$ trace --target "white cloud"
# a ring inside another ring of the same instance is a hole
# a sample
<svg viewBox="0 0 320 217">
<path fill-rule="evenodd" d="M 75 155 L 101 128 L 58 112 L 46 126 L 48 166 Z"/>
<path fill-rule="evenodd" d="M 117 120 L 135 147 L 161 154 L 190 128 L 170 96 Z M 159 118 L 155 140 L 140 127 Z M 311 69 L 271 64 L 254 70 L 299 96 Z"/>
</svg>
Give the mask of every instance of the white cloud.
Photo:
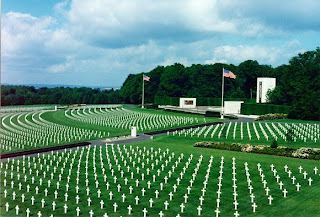
<svg viewBox="0 0 320 217">
<path fill-rule="evenodd" d="M 237 64 L 248 59 L 257 59 L 260 63 L 276 65 L 283 64 L 291 57 L 304 50 L 304 46 L 298 40 L 294 40 L 296 34 L 302 32 L 317 31 L 312 27 L 319 25 L 320 20 L 319 15 L 313 12 L 319 8 L 317 3 L 306 3 L 307 13 L 300 3 L 295 7 L 293 3 L 287 4 L 288 10 L 282 4 L 278 7 L 274 0 L 263 2 L 250 0 L 246 1 L 214 0 L 180 0 L 174 1 L 168 0 L 156 1 L 138 0 L 134 1 L 128 0 L 65 0 L 53 6 L 55 12 L 52 16 L 40 17 L 14 12 L 2 14 L 2 77 L 4 82 L 47 83 L 61 83 L 94 85 L 98 84 L 113 85 L 121 85 L 128 74 L 151 70 L 158 65 L 168 65 L 179 62 L 187 66 L 193 64 L 208 64 L 219 62 Z M 282 24 L 288 21 L 288 27 Z M 297 23 L 295 15 L 300 19 Z"/>
<path fill-rule="evenodd" d="M 206 63 L 210 63 L 221 62 L 227 63 L 238 64 L 246 60 L 257 60 L 261 64 L 265 64 L 278 66 L 279 65 L 287 63 L 282 61 L 285 59 L 288 60 L 295 55 L 299 53 L 304 51 L 299 41 L 295 40 L 294 41 L 290 41 L 278 47 L 258 45 L 246 45 L 230 46 L 228 45 L 216 47 L 213 52 L 212 60 L 206 60 Z"/>
<path fill-rule="evenodd" d="M 1 37 L 2 35 L 2 54 L 7 56 L 18 55 L 22 53 L 26 56 L 26 51 L 27 51 L 46 41 L 52 32 L 48 27 L 55 24 L 55 20 L 50 17 L 42 17 L 40 18 L 34 17 L 29 14 L 25 14 L 13 12 L 8 12 L 2 16 Z"/>
</svg>

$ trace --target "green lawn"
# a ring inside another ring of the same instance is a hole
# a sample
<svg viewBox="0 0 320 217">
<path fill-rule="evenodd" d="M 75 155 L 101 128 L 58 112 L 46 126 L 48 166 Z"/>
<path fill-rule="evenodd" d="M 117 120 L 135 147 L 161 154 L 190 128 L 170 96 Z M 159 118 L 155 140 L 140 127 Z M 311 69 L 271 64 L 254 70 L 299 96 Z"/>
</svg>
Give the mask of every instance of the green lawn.
<svg viewBox="0 0 320 217">
<path fill-rule="evenodd" d="M 127 206 L 132 205 L 132 216 L 143 216 L 142 210 L 146 208 L 149 216 L 158 216 L 161 210 L 165 216 L 197 216 L 197 209 L 209 163 L 210 156 L 214 156 L 205 193 L 201 216 L 215 216 L 218 182 L 221 158 L 224 157 L 224 163 L 222 185 L 221 189 L 220 216 L 234 216 L 232 169 L 232 158 L 235 158 L 238 211 L 241 216 L 319 216 L 320 212 L 319 202 L 320 198 L 320 177 L 313 172 L 314 167 L 319 167 L 319 161 L 314 161 L 225 151 L 209 149 L 193 148 L 194 139 L 159 136 L 151 140 L 132 145 L 132 150 L 128 144 L 124 150 L 124 146 L 114 147 L 114 153 L 111 146 L 107 146 L 108 153 L 105 146 L 95 148 L 74 150 L 54 154 L 31 158 L 29 167 L 27 157 L 25 164 L 26 174 L 22 173 L 23 164 L 21 158 L 18 171 L 18 162 L 4 162 L 1 169 L 1 216 L 15 216 L 15 208 L 18 204 L 20 210 L 18 216 L 26 216 L 26 209 L 29 208 L 33 217 L 39 210 L 45 216 L 76 216 L 76 207 L 80 208 L 81 216 L 89 216 L 89 211 L 93 210 L 95 216 L 102 216 L 106 213 L 110 216 L 128 216 Z M 253 214 L 244 166 L 245 161 L 248 165 L 257 209 Z M 273 198 L 272 205 L 269 204 L 257 166 L 260 162 L 268 187 Z M 288 194 L 285 199 L 270 168 L 273 163 Z M 287 165 L 302 187 L 298 192 L 285 171 L 283 165 Z M 298 169 L 300 165 L 313 180 L 311 187 Z M 196 167 L 199 168 L 189 195 L 186 191 Z M 185 171 L 175 193 L 173 187 L 184 168 Z M 177 166 L 165 185 L 164 177 L 168 175 L 177 160 Z M 77 175 L 79 179 L 79 192 L 76 194 Z M 164 202 L 169 201 L 169 209 L 165 211 Z M 113 205 L 116 201 L 118 206 L 117 211 L 113 211 Z M 56 210 L 52 211 L 52 201 L 56 202 Z M 180 206 L 183 202 L 186 209 L 181 213 Z M 9 202 L 9 210 L 7 213 L 4 205 Z M 54 198 L 54 190 L 58 191 L 58 199 Z M 25 194 L 25 203 L 21 201 L 21 194 Z M 31 205 L 31 196 L 35 197 L 35 204 Z M 135 204 L 135 196 L 139 196 L 139 204 Z M 41 207 L 41 199 L 45 199 L 45 207 Z M 67 213 L 64 213 L 64 203 L 68 206 Z M 80 198 L 79 204 L 75 203 L 77 194 Z M 88 181 L 89 195 L 87 195 L 86 178 Z M 173 192 L 173 198 L 170 202 L 169 192 Z M 145 196 L 141 196 L 143 187 L 146 191 Z M 89 196 L 92 201 L 89 207 L 87 200 Z M 150 198 L 154 201 L 152 208 L 149 203 Z M 159 154 L 155 155 L 160 147 L 162 159 Z M 111 190 L 113 194 L 112 200 L 108 197 Z M 184 203 L 184 196 L 188 195 L 187 203 Z M 130 195 L 129 186 L 133 186 L 133 191 Z M 98 197 L 98 189 L 101 189 L 101 198 Z M 160 197 L 156 198 L 155 190 L 159 192 Z M 13 200 L 13 190 L 16 194 L 17 199 Z M 5 188 L 7 192 L 7 198 L 3 197 Z M 104 203 L 103 208 L 99 207 L 102 199 Z M 203 157 L 202 162 L 198 165 L 201 154 Z M 8 184 L 4 188 L 4 176 Z M 18 186 L 19 182 L 23 183 L 20 191 Z M 122 185 L 119 193 L 117 188 L 118 184 Z M 170 161 L 169 157 L 174 151 L 174 156 Z M 26 189 L 28 183 L 30 187 L 30 193 Z M 35 174 L 37 169 L 41 171 L 39 175 Z M 35 189 L 38 185 L 39 191 L 37 195 Z M 68 198 L 65 202 L 65 193 L 68 193 Z M 109 160 L 114 173 L 109 168 Z M 106 185 L 107 181 L 110 185 L 108 190 Z M 163 182 L 163 191 L 159 184 Z M 187 163 L 192 153 L 192 160 Z M 22 174 L 19 181 L 17 174 Z M 146 179 L 141 179 L 143 172 Z M 125 177 L 129 178 L 126 186 Z M 139 186 L 134 182 L 139 179 Z M 123 193 L 126 197 L 122 203 Z M 137 166 L 141 169 L 138 175 Z M 147 168 L 151 170 L 147 176 Z M 114 184 L 114 176 L 118 178 Z M 51 180 L 49 188 L 47 180 Z M 11 181 L 15 183 L 11 189 Z M 152 184 L 148 188 L 148 180 Z M 69 186 L 68 192 L 66 188 L 67 182 Z M 45 189 L 49 191 L 45 197 Z M 25 183 L 24 175 L 28 176 Z M 183 153 L 183 158 L 177 159 Z M 41 177 L 43 184 L 39 185 Z M 57 182 L 59 182 L 59 189 L 57 190 Z M 120 177 L 123 169 L 124 176 Z M 152 182 L 155 174 L 156 181 Z M 165 167 L 165 160 L 169 161 Z M 161 170 L 158 177 L 157 170 Z M 3 174 L 7 170 L 7 177 Z M 134 178 L 130 178 L 132 171 Z M 32 184 L 32 177 L 36 178 Z M 162 163 L 164 167 L 163 172 L 161 167 Z M 130 165 L 129 172 L 126 166 Z M 49 176 L 53 173 L 53 179 Z M 61 181 L 58 180 L 61 173 Z M 64 168 L 63 173 L 60 168 Z M 46 175 L 42 174 L 46 170 Z M 105 182 L 104 175 L 107 177 Z"/>
<path fill-rule="evenodd" d="M 221 129 L 221 125 L 217 127 L 217 129 L 212 138 L 211 135 L 214 130 L 215 126 L 209 130 L 207 136 L 204 135 L 206 131 L 210 128 L 208 126 L 200 135 L 196 134 L 202 129 L 196 131 L 196 132 L 192 137 L 190 133 L 186 134 L 183 132 L 179 134 L 174 132 L 169 134 L 171 136 L 181 138 L 187 137 L 191 140 L 194 141 L 198 140 L 209 141 L 221 142 L 232 143 L 251 144 L 256 145 L 272 145 L 273 137 L 264 125 L 264 129 L 268 136 L 268 140 L 264 137 L 262 131 L 256 122 L 256 128 L 261 138 L 258 139 L 252 126 L 252 123 L 249 124 L 252 138 L 250 139 L 247 132 L 247 125 L 245 122 L 243 125 L 243 138 L 241 139 L 240 125 L 238 122 L 236 129 L 235 128 L 235 124 L 231 124 L 227 138 L 226 136 L 226 132 L 229 124 L 226 124 L 219 139 L 219 133 Z M 297 138 L 296 142 L 287 140 L 286 142 L 273 128 L 274 133 L 276 133 L 278 137 L 277 141 L 279 146 L 284 146 L 296 148 L 303 147 L 320 148 L 320 140 L 315 141 L 308 138 L 305 142 L 298 138 Z M 236 131 L 235 138 L 233 136 L 234 128 Z"/>
</svg>

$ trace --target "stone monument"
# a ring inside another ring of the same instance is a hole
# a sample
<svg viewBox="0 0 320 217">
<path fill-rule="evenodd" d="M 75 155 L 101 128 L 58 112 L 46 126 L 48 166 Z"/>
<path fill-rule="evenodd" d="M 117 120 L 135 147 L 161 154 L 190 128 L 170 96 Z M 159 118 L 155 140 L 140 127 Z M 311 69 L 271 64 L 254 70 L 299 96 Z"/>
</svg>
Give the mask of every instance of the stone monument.
<svg viewBox="0 0 320 217">
<path fill-rule="evenodd" d="M 258 77 L 257 80 L 257 88 L 256 103 L 266 103 L 267 101 L 267 97 L 266 97 L 268 90 L 273 90 L 276 86 L 276 78 L 262 77 Z"/>
</svg>

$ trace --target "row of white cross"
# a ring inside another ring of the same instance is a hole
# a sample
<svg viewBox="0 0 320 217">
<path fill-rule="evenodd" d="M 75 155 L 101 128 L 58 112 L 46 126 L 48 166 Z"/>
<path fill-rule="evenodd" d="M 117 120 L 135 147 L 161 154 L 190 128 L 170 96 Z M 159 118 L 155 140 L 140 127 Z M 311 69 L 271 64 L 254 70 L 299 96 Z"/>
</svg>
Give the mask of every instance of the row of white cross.
<svg viewBox="0 0 320 217">
<path fill-rule="evenodd" d="M 112 206 L 114 212 L 118 212 L 119 203 L 126 202 L 132 198 L 132 203 L 127 207 L 128 213 L 139 212 L 135 206 L 144 201 L 148 201 L 150 210 L 157 202 L 158 198 L 164 197 L 165 190 L 169 190 L 169 199 L 164 202 L 164 211 L 168 211 L 173 200 L 180 200 L 174 195 L 178 192 L 186 191 L 180 204 L 180 214 L 185 213 L 185 209 L 203 160 L 201 155 L 190 178 L 189 185 L 184 189 L 181 184 L 185 177 L 186 172 L 192 163 L 193 155 L 189 156 L 182 168 L 178 166 L 184 158 L 183 154 L 177 157 L 172 151 L 171 155 L 168 149 L 164 151 L 137 147 L 113 146 L 96 147 L 96 146 L 46 155 L 30 158 L 31 157 L 16 160 L 12 159 L 1 163 L 2 186 L 5 203 L 6 211 L 9 211 L 10 203 L 16 200 L 20 193 L 22 203 L 30 201 L 32 206 L 24 210 L 29 217 L 30 212 L 42 215 L 42 211 L 35 211 L 32 207 L 40 203 L 43 209 L 49 200 L 53 213 L 60 207 L 65 214 L 70 212 L 68 204 L 72 201 L 69 195 L 70 191 L 75 192 L 75 200 L 77 217 L 81 212 L 81 201 L 85 201 L 90 211 L 89 216 L 95 215 L 91 206 L 94 206 L 92 197 L 101 198 L 99 203 L 101 210 L 109 206 L 105 199 L 108 198 Z M 213 162 L 213 158 L 211 155 L 199 199 L 199 204 L 196 210 L 197 215 L 201 215 L 206 192 L 208 185 L 209 177 Z M 236 160 L 232 158 L 232 175 L 235 216 L 239 216 L 237 196 L 236 173 Z M 224 157 L 221 157 L 218 188 L 217 207 L 215 211 L 217 217 L 220 212 L 220 199 L 223 175 Z M 266 179 L 260 164 L 257 164 L 259 174 L 270 205 L 273 199 L 268 188 Z M 254 213 L 257 207 L 253 194 L 248 164 L 245 162 L 245 167 L 253 210 Z M 271 169 L 283 193 L 286 198 L 288 193 L 280 179 L 274 165 L 270 165 Z M 285 172 L 299 191 L 301 186 L 294 177 L 286 164 L 284 168 Z M 297 169 L 311 186 L 313 180 L 308 175 L 301 166 Z M 150 192 L 151 186 L 158 186 L 154 194 Z M 17 204 L 14 208 L 17 213 L 21 213 L 21 209 Z M 142 211 L 144 217 L 148 211 L 146 206 Z M 117 199 L 113 196 L 122 193 L 121 198 Z M 314 167 L 314 174 L 318 176 L 318 169 Z M 160 210 L 159 217 L 163 216 L 164 212 Z M 93 182 L 88 180 L 90 176 L 94 178 Z M 43 198 L 39 198 L 39 194 L 44 194 Z M 172 187 L 172 191 L 168 185 L 170 183 Z M 71 175 L 76 172 L 76 176 Z M 176 170 L 181 168 L 180 172 Z M 96 154 L 98 151 L 98 159 Z"/>
<path fill-rule="evenodd" d="M 205 139 L 209 134 L 211 138 L 217 137 L 218 138 L 228 138 L 231 129 L 233 129 L 232 139 L 239 139 L 243 140 L 245 136 L 250 140 L 254 139 L 252 135 L 258 140 L 262 138 L 268 141 L 270 137 L 277 140 L 281 137 L 284 141 L 288 141 L 287 134 L 289 129 L 293 130 L 292 136 L 292 140 L 296 143 L 298 137 L 299 138 L 306 143 L 309 140 L 315 142 L 319 141 L 320 136 L 319 129 L 319 124 L 310 125 L 310 124 L 306 127 L 298 127 L 294 124 L 271 123 L 246 123 L 240 122 L 240 130 L 237 129 L 238 123 L 231 123 L 227 124 L 220 124 L 201 127 L 179 130 L 181 131 L 173 131 L 172 135 L 186 136 L 185 137 L 190 135 L 192 137 L 196 135 L 198 137 L 203 136 Z M 240 132 L 240 137 L 236 134 Z M 246 124 L 246 130 L 243 129 Z M 253 134 L 252 133 L 252 127 L 253 129 Z"/>
<path fill-rule="evenodd" d="M 106 132 L 83 129 L 84 128 L 71 127 L 63 125 L 50 122 L 41 117 L 41 115 L 48 111 L 34 111 L 36 112 L 20 113 L 12 113 L 2 116 L 1 123 L 1 146 L 2 150 L 12 151 L 18 149 L 26 149 L 31 147 L 35 148 L 41 146 L 47 146 L 53 144 L 62 144 L 69 143 L 73 141 L 89 140 L 95 138 L 102 138 L 106 136 Z"/>
<path fill-rule="evenodd" d="M 67 118 L 91 124 L 109 127 L 120 128 L 125 129 L 129 129 L 133 126 L 136 126 L 138 130 L 150 130 L 155 128 L 159 129 L 160 128 L 184 125 L 193 123 L 198 121 L 195 118 L 188 117 L 169 115 L 163 115 L 132 111 L 124 108 L 112 108 L 110 109 L 72 109 L 64 111 Z"/>
</svg>

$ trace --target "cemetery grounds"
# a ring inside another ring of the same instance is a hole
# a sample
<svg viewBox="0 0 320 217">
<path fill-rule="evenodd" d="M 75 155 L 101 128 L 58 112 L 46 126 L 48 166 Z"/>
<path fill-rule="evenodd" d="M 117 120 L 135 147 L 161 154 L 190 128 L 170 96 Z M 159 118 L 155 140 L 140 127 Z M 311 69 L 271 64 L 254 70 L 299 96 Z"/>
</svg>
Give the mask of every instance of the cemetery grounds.
<svg viewBox="0 0 320 217">
<path fill-rule="evenodd" d="M 273 136 L 263 122 L 262 127 L 269 139 L 267 140 L 258 123 L 256 127 L 260 139 L 253 138 L 256 134 L 253 126 L 249 125 L 252 138 L 243 132 L 242 140 L 239 124 L 232 123 L 229 130 L 230 136 L 223 138 L 227 132 L 222 130 L 220 138 L 211 135 L 216 125 L 209 130 L 207 126 L 199 136 L 197 135 L 203 128 L 195 129 L 186 135 L 182 134 L 155 136 L 153 140 L 133 144 L 92 146 L 15 159 L 1 161 L 1 216 L 161 216 L 320 216 L 320 190 L 319 161 L 234 152 L 212 149 L 195 148 L 193 143 L 206 140 L 212 141 L 233 141 L 233 132 L 235 132 L 235 139 L 247 143 L 270 144 Z M 130 109 L 119 111 L 115 110 L 105 115 L 108 109 L 97 110 L 89 109 L 82 111 L 68 111 L 42 112 L 37 110 L 29 111 L 22 111 L 12 115 L 1 116 L 2 123 L 1 130 L 5 127 L 7 134 L 0 132 L 8 137 L 1 140 L 3 152 L 3 141 L 14 150 L 39 147 L 57 144 L 62 144 L 128 134 L 130 124 L 137 124 L 140 131 L 150 131 L 192 124 L 196 122 L 201 123 L 215 120 L 207 118 L 205 121 L 201 116 L 155 111 L 150 112 L 137 109 Z M 305 131 L 310 133 L 300 133 L 308 139 L 298 138 L 296 142 L 289 142 L 296 147 L 307 146 L 315 143 L 314 147 L 319 147 L 319 143 L 311 139 L 312 130 L 319 134 L 318 130 L 307 126 Z M 270 124 L 270 128 L 279 138 L 279 142 L 287 143 Z M 174 117 L 160 117 L 167 114 Z M 130 114 L 131 110 L 140 114 Z M 276 125 L 284 135 L 284 130 Z M 31 143 L 39 146 L 27 146 Z M 208 130 L 207 137 L 203 136 Z M 170 121 L 176 123 L 171 126 Z M 105 127 L 104 122 L 110 124 Z"/>
</svg>

